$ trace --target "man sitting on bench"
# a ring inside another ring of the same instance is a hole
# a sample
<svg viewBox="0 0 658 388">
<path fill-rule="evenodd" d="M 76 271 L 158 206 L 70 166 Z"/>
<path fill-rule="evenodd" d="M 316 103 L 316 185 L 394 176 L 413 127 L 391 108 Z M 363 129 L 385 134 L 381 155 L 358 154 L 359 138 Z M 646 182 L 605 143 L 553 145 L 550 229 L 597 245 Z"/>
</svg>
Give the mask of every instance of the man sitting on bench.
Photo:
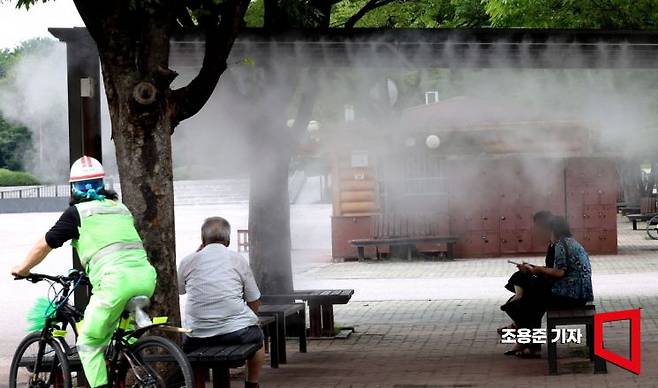
<svg viewBox="0 0 658 388">
<path fill-rule="evenodd" d="M 231 345 L 238 345 L 256 343 L 262 344 L 264 340 L 263 332 L 258 325 L 257 311 L 259 306 L 260 293 L 247 260 L 237 253 L 229 250 L 230 236 L 230 224 L 220 216 L 206 219 L 202 227 L 202 243 L 198 251 L 184 258 L 179 265 L 178 272 L 179 294 L 187 294 L 185 314 L 186 326 L 193 331 L 184 338 L 184 349 L 187 353 L 202 346 Z M 247 363 L 247 378 L 245 384 L 245 388 L 258 387 L 259 374 L 265 359 L 263 347 Z"/>
</svg>

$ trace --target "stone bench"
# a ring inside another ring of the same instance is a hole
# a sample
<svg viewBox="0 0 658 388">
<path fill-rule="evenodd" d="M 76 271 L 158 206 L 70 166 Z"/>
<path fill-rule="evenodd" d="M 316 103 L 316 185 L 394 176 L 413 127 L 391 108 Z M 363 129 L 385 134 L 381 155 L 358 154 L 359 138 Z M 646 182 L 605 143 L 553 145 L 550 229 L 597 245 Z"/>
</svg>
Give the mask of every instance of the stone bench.
<svg viewBox="0 0 658 388">
<path fill-rule="evenodd" d="M 594 362 L 594 373 L 607 373 L 606 361 L 594 354 L 594 316 L 596 313 L 595 305 L 591 303 L 581 307 L 577 307 L 560 309 L 548 309 L 546 314 L 547 324 L 547 354 L 549 375 L 558 375 L 557 354 L 557 343 L 552 341 L 550 337 L 554 330 L 558 326 L 585 325 L 586 331 L 585 336 L 589 359 Z"/>
</svg>

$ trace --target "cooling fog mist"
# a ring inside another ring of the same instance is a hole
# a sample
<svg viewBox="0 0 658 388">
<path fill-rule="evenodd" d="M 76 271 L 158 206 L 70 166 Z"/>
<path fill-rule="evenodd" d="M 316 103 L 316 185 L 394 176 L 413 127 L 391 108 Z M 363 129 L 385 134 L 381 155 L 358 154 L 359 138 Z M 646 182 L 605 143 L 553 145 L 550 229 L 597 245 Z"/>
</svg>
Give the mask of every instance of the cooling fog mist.
<svg viewBox="0 0 658 388">
<path fill-rule="evenodd" d="M 27 169 L 45 182 L 60 183 L 68 176 L 68 129 L 66 75 L 66 48 L 62 45 L 54 43 L 45 44 L 23 56 L 0 85 L 0 111 L 6 119 L 26 127 L 30 130 L 34 146 L 24 156 L 24 164 Z"/>
<path fill-rule="evenodd" d="M 304 54 L 274 58 L 268 62 L 233 56 L 212 98 L 200 113 L 179 125 L 172 138 L 176 179 L 205 179 L 247 176 L 250 167 L 268 169 L 272 163 L 267 159 L 290 146 L 294 147 L 291 171 L 305 168 L 305 163 L 321 163 L 309 174 L 325 174 L 338 151 L 362 147 L 373 149 L 372 160 L 385 160 L 402 152 L 428 153 L 439 158 L 450 152 L 449 143 L 443 142 L 433 151 L 419 141 L 412 146 L 405 144 L 407 132 L 433 133 L 533 121 L 548 123 L 544 130 L 551 131 L 551 122 L 577 122 L 588 129 L 597 152 L 642 158 L 651 154 L 657 133 L 658 71 L 625 69 L 622 56 L 616 69 L 530 69 L 506 68 L 507 54 L 501 50 L 496 68 L 480 69 L 455 58 L 448 68 L 420 68 L 412 58 L 395 68 L 381 62 L 376 66 L 361 50 L 341 66 L 313 62 Z M 7 117 L 29 127 L 35 141 L 33 153 L 27 159 L 31 170 L 43 177 L 64 178 L 68 162 L 65 61 L 64 44 L 56 43 L 52 49 L 26 58 L 19 64 L 15 79 L 0 91 L 0 108 Z M 181 86 L 189 82 L 199 69 L 204 46 L 193 42 L 182 46 L 174 45 L 172 67 L 181 74 L 173 86 Z M 104 158 L 110 172 L 115 171 L 106 102 L 103 95 L 103 134 Z M 425 104 L 427 91 L 438 97 L 437 113 L 429 119 L 414 115 L 414 107 Z M 558 157 L 572 151 L 539 144 L 528 149 Z M 297 118 L 316 121 L 315 126 L 293 125 L 297 132 L 288 126 Z M 586 62 L 576 49 L 568 57 L 569 64 Z M 479 56 L 477 48 L 473 48 L 465 61 Z M 354 120 L 345 124 L 347 105 Z M 542 177 L 533 165 L 527 175 Z M 476 150 L 465 150 L 469 158 L 479 157 Z M 451 49 L 443 52 L 450 63 Z M 270 52 L 277 53 L 277 47 L 273 44 Z"/>
</svg>

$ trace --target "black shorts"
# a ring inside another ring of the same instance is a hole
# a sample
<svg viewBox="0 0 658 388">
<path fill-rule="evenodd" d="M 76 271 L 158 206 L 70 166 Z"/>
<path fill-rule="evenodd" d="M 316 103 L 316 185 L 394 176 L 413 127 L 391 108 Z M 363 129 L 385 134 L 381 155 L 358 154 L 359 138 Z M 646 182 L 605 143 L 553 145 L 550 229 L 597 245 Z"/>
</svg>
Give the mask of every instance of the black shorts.
<svg viewBox="0 0 658 388">
<path fill-rule="evenodd" d="M 206 338 L 185 336 L 183 347 L 184 351 L 189 352 L 204 346 L 212 346 L 225 345 L 223 346 L 250 344 L 263 344 L 264 340 L 264 336 L 263 332 L 259 326 L 251 326 L 229 333 Z"/>
</svg>

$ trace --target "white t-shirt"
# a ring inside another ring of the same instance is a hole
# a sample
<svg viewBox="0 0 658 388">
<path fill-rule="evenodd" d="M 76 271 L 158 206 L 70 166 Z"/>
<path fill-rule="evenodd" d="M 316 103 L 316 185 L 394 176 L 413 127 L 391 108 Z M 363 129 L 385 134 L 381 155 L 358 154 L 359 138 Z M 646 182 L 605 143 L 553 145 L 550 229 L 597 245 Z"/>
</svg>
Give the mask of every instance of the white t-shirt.
<svg viewBox="0 0 658 388">
<path fill-rule="evenodd" d="M 187 299 L 185 311 L 185 326 L 193 330 L 188 336 L 202 338 L 231 333 L 249 326 L 258 325 L 258 318 L 246 303 L 258 300 L 261 295 L 247 260 L 237 253 L 220 244 L 209 244 L 201 250 L 186 257 L 181 261 L 178 270 L 179 294 L 187 294 Z"/>
</svg>

